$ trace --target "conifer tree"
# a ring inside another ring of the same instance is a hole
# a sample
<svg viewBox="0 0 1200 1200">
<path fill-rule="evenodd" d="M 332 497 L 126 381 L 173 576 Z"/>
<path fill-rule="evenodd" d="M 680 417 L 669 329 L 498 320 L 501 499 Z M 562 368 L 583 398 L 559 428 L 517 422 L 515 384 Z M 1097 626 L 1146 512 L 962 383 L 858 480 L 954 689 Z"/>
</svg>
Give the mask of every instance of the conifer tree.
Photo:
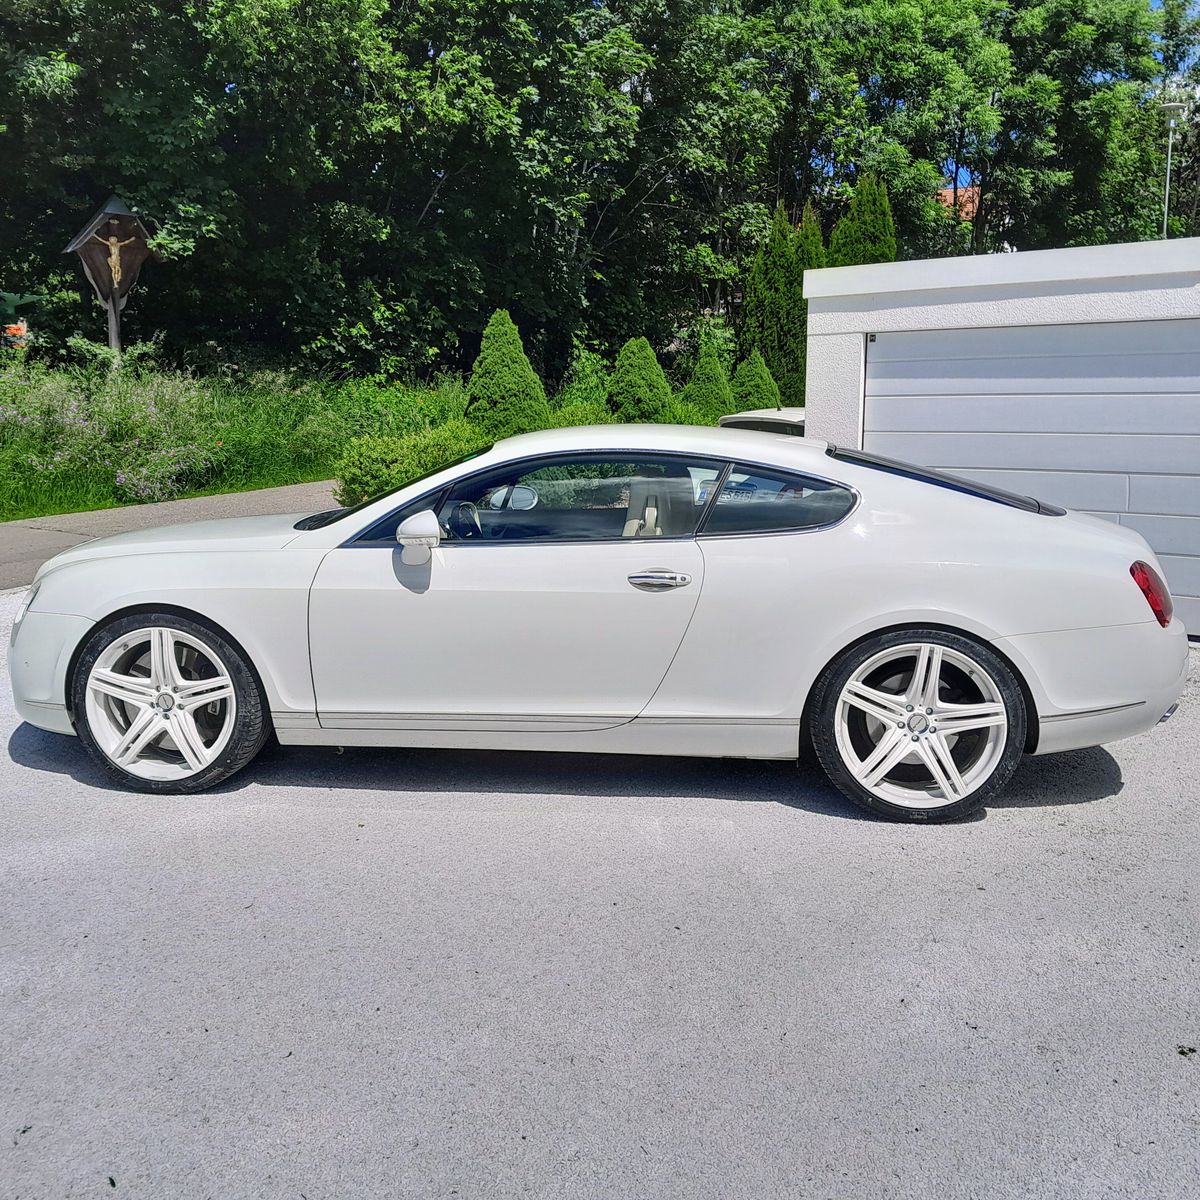
<svg viewBox="0 0 1200 1200">
<path fill-rule="evenodd" d="M 781 394 L 760 352 L 756 349 L 736 367 L 732 383 L 733 399 L 736 411 L 747 411 L 770 408 L 778 408 L 781 404 Z"/>
<path fill-rule="evenodd" d="M 814 228 L 819 243 L 820 232 L 814 215 L 803 242 L 780 205 L 776 210 L 768 237 L 756 253 L 744 291 L 738 349 L 745 358 L 756 348 L 762 355 L 787 404 L 801 404 L 803 397 L 804 345 L 805 331 L 802 283 L 805 265 L 800 252 L 811 253 L 811 236 Z"/>
<path fill-rule="evenodd" d="M 847 213 L 835 224 L 831 237 L 828 259 L 831 266 L 845 266 L 894 261 L 897 253 L 896 232 L 885 185 L 872 176 L 865 176 L 857 182 Z"/>
<path fill-rule="evenodd" d="M 699 355 L 691 379 L 681 394 L 680 401 L 682 405 L 694 407 L 708 422 L 715 425 L 720 417 L 734 411 L 733 394 L 716 346 L 711 339 L 705 339 L 701 344 Z"/>
<path fill-rule="evenodd" d="M 473 367 L 467 389 L 466 416 L 490 437 L 497 439 L 546 427 L 549 422 L 549 409 L 543 385 L 528 359 L 518 330 L 507 310 L 499 309 L 492 315 L 484 331 L 480 352 Z"/>
<path fill-rule="evenodd" d="M 645 337 L 631 338 L 621 349 L 608 383 L 608 404 L 618 421 L 628 423 L 662 421 L 672 398 L 671 388 L 650 344 Z"/>
</svg>

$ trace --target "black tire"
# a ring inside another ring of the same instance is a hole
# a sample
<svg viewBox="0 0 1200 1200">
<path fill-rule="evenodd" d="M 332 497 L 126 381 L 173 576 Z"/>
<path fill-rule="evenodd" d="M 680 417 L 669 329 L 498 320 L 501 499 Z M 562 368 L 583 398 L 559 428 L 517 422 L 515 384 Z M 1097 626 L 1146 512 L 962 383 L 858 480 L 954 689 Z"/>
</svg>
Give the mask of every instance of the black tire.
<svg viewBox="0 0 1200 1200">
<path fill-rule="evenodd" d="M 1027 728 L 1026 706 L 1020 683 L 1009 664 L 985 644 L 967 636 L 936 629 L 912 628 L 876 635 L 848 649 L 825 668 L 814 687 L 808 709 L 807 735 L 826 774 L 839 791 L 858 806 L 889 820 L 926 824 L 959 821 L 977 812 L 1007 784 L 1023 755 Z M 962 799 L 925 808 L 908 807 L 888 801 L 864 787 L 849 768 L 838 745 L 835 725 L 839 698 L 850 677 L 872 657 L 887 649 L 915 642 L 927 643 L 949 648 L 973 660 L 992 678 L 1005 709 L 1007 735 L 1002 753 L 985 779 Z"/>
<path fill-rule="evenodd" d="M 271 732 L 269 713 L 259 678 L 244 651 L 216 626 L 177 613 L 150 611 L 123 616 L 96 628 L 89 636 L 77 657 L 70 684 L 72 713 L 77 733 L 90 756 L 123 789 L 156 794 L 193 794 L 209 789 L 240 771 L 256 756 Z M 89 725 L 87 706 L 87 680 L 99 657 L 114 641 L 134 631 L 157 626 L 168 627 L 198 639 L 217 654 L 229 672 L 236 700 L 232 731 L 223 750 L 209 765 L 189 776 L 168 780 L 147 779 L 124 769 L 109 758 Z"/>
</svg>

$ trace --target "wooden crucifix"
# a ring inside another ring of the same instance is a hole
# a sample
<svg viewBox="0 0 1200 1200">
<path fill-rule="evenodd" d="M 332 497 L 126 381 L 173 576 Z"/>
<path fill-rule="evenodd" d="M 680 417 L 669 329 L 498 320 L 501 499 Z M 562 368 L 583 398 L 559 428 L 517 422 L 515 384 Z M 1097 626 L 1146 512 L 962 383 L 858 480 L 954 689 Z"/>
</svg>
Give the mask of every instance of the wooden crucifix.
<svg viewBox="0 0 1200 1200">
<path fill-rule="evenodd" d="M 66 248 L 65 252 L 78 254 L 85 273 L 98 299 L 108 312 L 108 340 L 110 348 L 118 352 L 121 348 L 120 315 L 143 264 L 150 257 L 157 257 L 148 245 L 149 234 L 139 217 L 116 195 L 110 197 Z"/>
</svg>

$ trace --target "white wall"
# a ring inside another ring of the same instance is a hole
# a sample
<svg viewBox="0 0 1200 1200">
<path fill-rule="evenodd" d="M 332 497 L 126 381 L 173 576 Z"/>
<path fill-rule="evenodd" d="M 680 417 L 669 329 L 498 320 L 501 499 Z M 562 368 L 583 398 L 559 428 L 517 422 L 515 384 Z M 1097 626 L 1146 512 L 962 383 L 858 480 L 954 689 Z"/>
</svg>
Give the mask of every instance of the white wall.
<svg viewBox="0 0 1200 1200">
<path fill-rule="evenodd" d="M 845 445 L 862 446 L 865 349 L 867 334 L 885 332 L 1200 317 L 1200 238 L 1169 241 L 869 265 L 806 272 L 804 293 L 809 303 L 806 390 L 806 433 Z"/>
</svg>

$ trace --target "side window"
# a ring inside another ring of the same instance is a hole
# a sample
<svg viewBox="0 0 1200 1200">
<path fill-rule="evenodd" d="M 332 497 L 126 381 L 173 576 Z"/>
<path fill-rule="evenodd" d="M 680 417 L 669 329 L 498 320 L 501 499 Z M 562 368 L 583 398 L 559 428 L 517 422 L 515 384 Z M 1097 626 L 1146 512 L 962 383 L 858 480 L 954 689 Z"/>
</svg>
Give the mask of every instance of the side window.
<svg viewBox="0 0 1200 1200">
<path fill-rule="evenodd" d="M 437 512 L 448 542 L 584 541 L 629 538 L 684 537 L 692 536 L 722 469 L 721 462 L 633 456 L 596 455 L 527 463 L 469 478 L 449 489 Z"/>
<path fill-rule="evenodd" d="M 702 536 L 778 532 L 822 526 L 838 521 L 850 511 L 856 499 L 848 487 L 791 474 L 735 464 L 712 508 L 702 530 Z"/>
</svg>

